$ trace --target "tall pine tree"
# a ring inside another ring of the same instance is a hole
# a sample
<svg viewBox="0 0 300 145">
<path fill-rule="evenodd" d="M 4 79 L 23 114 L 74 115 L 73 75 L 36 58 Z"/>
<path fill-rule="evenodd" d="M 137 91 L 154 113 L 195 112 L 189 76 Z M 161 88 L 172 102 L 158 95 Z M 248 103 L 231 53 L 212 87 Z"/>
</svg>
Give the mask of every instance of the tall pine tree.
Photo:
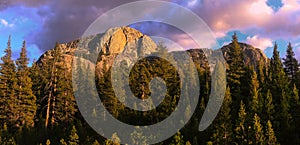
<svg viewBox="0 0 300 145">
<path fill-rule="evenodd" d="M 16 123 L 18 119 L 19 118 L 17 105 L 18 101 L 16 96 L 15 89 L 17 88 L 17 84 L 16 69 L 14 62 L 12 59 L 11 40 L 11 39 L 10 35 L 7 43 L 7 47 L 4 52 L 5 52 L 5 56 L 1 57 L 2 62 L 0 65 L 0 121 L 2 125 L 6 123 L 9 125 L 16 125 Z"/>
<path fill-rule="evenodd" d="M 235 133 L 235 141 L 237 144 L 244 145 L 249 144 L 248 137 L 248 125 L 246 121 L 247 121 L 247 115 L 244 103 L 243 104 L 243 100 L 242 102 L 241 100 L 240 107 L 238 115 L 238 120 L 236 124 L 235 131 L 234 129 Z"/>
<path fill-rule="evenodd" d="M 265 144 L 265 138 L 263 128 L 260 122 L 260 118 L 256 113 L 254 116 L 253 123 L 252 134 L 251 134 L 253 137 L 253 144 L 259 145 L 264 144 Z"/>
<path fill-rule="evenodd" d="M 29 72 L 28 63 L 29 59 L 27 57 L 26 43 L 24 40 L 20 56 L 16 61 L 17 69 L 17 81 L 18 79 L 17 86 L 18 84 L 16 91 L 18 97 L 19 119 L 19 125 L 23 126 L 24 125 L 29 126 L 33 126 L 34 124 L 34 119 L 37 107 L 36 104 L 36 98 L 32 91 L 32 82 L 30 77 L 29 76 Z"/>
<path fill-rule="evenodd" d="M 232 134 L 233 134 L 232 130 L 231 111 L 231 105 L 232 101 L 231 97 L 230 88 L 228 87 L 226 91 L 224 99 L 223 104 L 219 113 L 214 123 L 215 123 L 213 131 L 213 136 L 212 134 L 211 140 L 216 144 L 231 144 L 232 140 Z"/>
<path fill-rule="evenodd" d="M 299 77 L 297 75 L 299 72 L 299 67 L 300 67 L 298 62 L 296 58 L 295 59 L 295 54 L 292 47 L 291 43 L 289 43 L 286 51 L 286 56 L 287 57 L 283 58 L 284 69 L 289 78 L 291 82 L 291 88 L 295 83 L 299 89 L 300 86 L 299 85 Z"/>
<path fill-rule="evenodd" d="M 283 65 L 280 58 L 277 45 L 275 42 L 273 53 L 273 55 L 270 62 L 269 75 L 269 85 L 274 101 L 275 107 L 275 111 L 278 113 L 275 115 L 274 126 L 275 130 L 279 135 L 279 139 L 281 143 L 289 144 L 288 143 L 292 140 L 286 140 L 286 137 L 289 136 L 290 124 L 291 118 L 290 111 L 290 107 L 289 103 L 291 90 L 289 89 L 289 85 L 288 78 L 285 73 L 284 70 Z"/>
<path fill-rule="evenodd" d="M 270 120 L 269 119 L 267 123 L 266 134 L 266 144 L 269 145 L 277 145 L 278 143 L 277 144 L 277 140 L 274 130 L 273 132 L 272 124 Z"/>
<path fill-rule="evenodd" d="M 228 75 L 228 83 L 230 87 L 232 93 L 231 93 L 233 97 L 238 97 L 241 93 L 241 80 L 245 72 L 243 57 L 243 54 L 241 50 L 240 46 L 238 42 L 238 38 L 235 32 L 234 35 L 232 37 L 232 47 L 230 51 L 228 52 L 229 58 L 227 61 L 228 65 L 228 71 L 227 69 Z"/>
</svg>

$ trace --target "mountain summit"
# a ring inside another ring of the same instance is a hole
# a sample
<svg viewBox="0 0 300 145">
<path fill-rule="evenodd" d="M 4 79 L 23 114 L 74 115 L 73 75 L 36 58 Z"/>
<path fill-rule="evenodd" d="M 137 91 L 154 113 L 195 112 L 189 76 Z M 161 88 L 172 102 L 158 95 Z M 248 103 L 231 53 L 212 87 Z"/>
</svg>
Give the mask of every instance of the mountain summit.
<svg viewBox="0 0 300 145">
<path fill-rule="evenodd" d="M 58 49 L 61 50 L 64 59 L 69 68 L 71 67 L 72 59 L 75 51 L 78 47 L 78 43 L 83 44 L 82 48 L 83 53 L 87 59 L 97 57 L 98 62 L 97 65 L 103 67 L 103 64 L 101 60 L 106 60 L 107 65 L 110 66 L 112 65 L 114 59 L 119 53 L 124 52 L 124 54 L 130 54 L 130 56 L 139 56 L 143 54 L 149 54 L 157 51 L 157 46 L 153 40 L 148 36 L 143 34 L 139 31 L 135 29 L 129 27 L 120 27 L 112 28 L 103 33 L 84 38 L 79 39 L 71 42 L 58 45 Z M 239 43 L 241 48 L 244 55 L 244 61 L 246 65 L 252 65 L 256 68 L 257 64 L 261 61 L 265 64 L 267 63 L 268 59 L 264 53 L 260 49 L 244 43 Z M 203 49 L 191 49 L 187 51 L 195 62 L 202 64 L 207 61 Z M 45 62 L 53 58 L 54 53 L 54 49 L 45 52 L 39 59 L 37 63 Z M 228 53 L 232 47 L 231 43 L 220 48 L 222 50 L 225 60 L 229 59 Z M 95 52 L 100 52 L 100 55 L 92 54 Z"/>
</svg>

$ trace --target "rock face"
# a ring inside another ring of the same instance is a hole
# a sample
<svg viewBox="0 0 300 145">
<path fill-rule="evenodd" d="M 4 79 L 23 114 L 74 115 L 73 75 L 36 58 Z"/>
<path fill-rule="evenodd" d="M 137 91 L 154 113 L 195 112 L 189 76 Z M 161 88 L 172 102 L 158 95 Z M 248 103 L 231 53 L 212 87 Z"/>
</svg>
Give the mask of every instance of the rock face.
<svg viewBox="0 0 300 145">
<path fill-rule="evenodd" d="M 115 28 L 111 28 L 104 33 L 84 38 L 67 43 L 58 45 L 60 50 L 67 65 L 71 68 L 71 66 L 75 50 L 80 43 L 80 49 L 76 52 L 82 52 L 86 59 L 97 58 L 98 62 L 97 64 L 97 68 L 107 68 L 111 66 L 118 54 L 122 52 L 125 61 L 129 64 L 135 59 L 139 56 L 143 56 L 150 53 L 157 52 L 157 46 L 151 38 L 132 28 L 126 27 L 119 27 Z M 244 61 L 246 65 L 251 65 L 255 66 L 261 61 L 266 64 L 268 61 L 268 59 L 263 52 L 259 49 L 247 44 L 243 43 L 239 43 L 241 48 L 244 55 Z M 199 65 L 203 67 L 206 65 L 207 61 L 206 57 L 202 49 L 191 49 L 187 51 L 195 63 L 196 61 Z M 44 62 L 48 59 L 53 57 L 54 51 L 50 50 L 43 54 L 37 62 L 37 63 Z M 228 57 L 228 52 L 232 47 L 232 43 L 228 45 L 224 46 L 221 49 L 224 55 L 225 61 Z M 181 52 L 172 52 L 175 54 Z M 207 49 L 206 52 L 210 52 Z M 100 73 L 100 71 L 97 72 Z"/>
<path fill-rule="evenodd" d="M 268 58 L 266 56 L 259 48 L 255 48 L 252 46 L 248 44 L 243 43 L 239 43 L 241 49 L 244 57 L 244 61 L 246 65 L 253 65 L 254 67 L 258 65 L 259 61 L 260 61 L 264 64 L 266 64 L 268 62 Z M 231 43 L 227 45 L 222 47 L 221 49 L 224 55 L 224 58 L 227 60 L 229 56 L 228 55 L 228 51 L 229 51 L 233 48 L 232 43 Z"/>
<path fill-rule="evenodd" d="M 253 65 L 256 70 L 258 68 L 256 68 L 259 63 L 263 63 L 265 66 L 269 60 L 266 56 L 259 48 L 255 48 L 252 46 L 248 44 L 243 43 L 239 43 L 240 46 L 244 57 L 244 61 L 245 65 Z M 203 49 L 191 49 L 186 51 L 190 54 L 191 58 L 192 56 L 193 61 L 199 64 L 200 64 L 201 67 L 205 67 L 206 66 L 208 61 L 205 54 Z M 230 42 L 230 44 L 223 46 L 221 49 L 223 53 L 225 61 L 226 60 L 228 60 L 229 56 L 228 52 L 233 48 L 232 44 Z M 205 52 L 209 54 L 211 54 L 211 50 L 206 49 Z"/>
<path fill-rule="evenodd" d="M 98 68 L 106 67 L 111 66 L 115 58 L 118 54 L 122 52 L 126 56 L 131 56 L 126 59 L 129 64 L 133 56 L 135 57 L 156 52 L 157 46 L 153 40 L 149 37 L 134 29 L 129 27 L 119 27 L 115 28 L 111 28 L 104 33 L 84 38 L 67 43 L 63 44 L 59 44 L 58 50 L 59 48 L 62 53 L 64 59 L 67 63 L 71 67 L 72 62 L 75 51 L 77 49 L 76 53 L 82 53 L 86 59 L 92 59 L 97 57 L 98 63 L 96 64 Z M 37 62 L 38 63 L 44 62 L 52 58 L 54 54 L 54 50 L 49 50 L 41 56 Z M 104 66 L 104 61 L 107 66 Z M 77 47 L 80 45 L 80 48 Z"/>
</svg>

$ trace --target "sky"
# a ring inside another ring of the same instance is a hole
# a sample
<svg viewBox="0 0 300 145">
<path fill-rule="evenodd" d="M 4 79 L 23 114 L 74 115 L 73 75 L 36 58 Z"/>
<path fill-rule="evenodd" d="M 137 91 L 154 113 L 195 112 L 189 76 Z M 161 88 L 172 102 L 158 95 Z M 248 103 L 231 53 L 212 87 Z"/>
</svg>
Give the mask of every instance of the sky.
<svg viewBox="0 0 300 145">
<path fill-rule="evenodd" d="M 79 38 L 90 24 L 97 18 L 111 9 L 134 0 L 38 0 L 0 0 L 0 54 L 2 57 L 7 42 L 8 36 L 11 35 L 12 41 L 13 57 L 16 59 L 19 55 L 23 39 L 27 42 L 28 55 L 31 61 L 38 58 L 43 52 L 54 47 L 55 42 L 64 43 Z M 290 41 L 297 57 L 300 61 L 300 0 L 164 0 L 178 4 L 191 10 L 204 20 L 213 32 L 220 45 L 224 45 L 230 43 L 232 34 L 236 31 L 240 42 L 248 43 L 260 49 L 266 53 L 269 58 L 272 54 L 272 51 L 275 41 L 278 45 L 281 56 L 284 57 L 286 48 Z M 172 40 L 180 44 L 187 49 L 195 47 L 192 41 L 180 31 L 176 31 L 171 27 L 164 24 L 149 22 L 134 24 L 131 26 L 147 34 L 156 35 L 172 38 Z M 170 17 L 175 17 L 175 14 L 169 13 Z M 155 8 L 149 8 L 149 10 L 155 10 Z M 148 10 L 144 10 L 146 16 Z M 130 16 L 124 16 L 125 18 Z"/>
</svg>

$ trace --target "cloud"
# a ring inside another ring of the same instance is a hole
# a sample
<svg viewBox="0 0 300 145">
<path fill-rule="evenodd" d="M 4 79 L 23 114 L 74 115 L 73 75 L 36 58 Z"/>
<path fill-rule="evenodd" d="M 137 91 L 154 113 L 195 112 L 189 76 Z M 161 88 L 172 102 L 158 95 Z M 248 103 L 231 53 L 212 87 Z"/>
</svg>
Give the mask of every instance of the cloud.
<svg viewBox="0 0 300 145">
<path fill-rule="evenodd" d="M 256 35 L 252 37 L 247 37 L 247 38 L 246 42 L 254 46 L 260 48 L 263 52 L 267 47 L 271 47 L 273 46 L 272 41 L 271 39 L 267 38 L 261 38 Z"/>
<path fill-rule="evenodd" d="M 18 5 L 22 5 L 31 7 L 35 7 L 45 4 L 49 2 L 48 0 L 1 0 L 0 3 L 0 10 L 3 9 L 5 9 L 12 6 Z"/>
<path fill-rule="evenodd" d="M 88 27 L 95 19 L 106 11 L 121 4 L 126 2 L 119 0 L 112 1 L 108 0 L 102 0 L 100 3 L 99 0 L 88 0 L 84 1 L 80 0 L 63 0 L 65 1 L 57 0 L 52 0 L 51 3 L 48 3 L 46 8 L 40 8 L 38 12 L 44 19 L 42 24 L 43 29 L 42 30 L 29 35 L 26 37 L 32 42 L 36 42 L 37 46 L 43 51 L 50 49 L 54 47 L 55 42 L 64 43 L 79 38 Z"/>
<path fill-rule="evenodd" d="M 195 6 L 198 2 L 198 0 L 189 0 L 187 4 L 190 8 L 191 7 Z"/>
<path fill-rule="evenodd" d="M 255 37 L 249 37 L 249 41 L 260 45 L 265 47 L 268 43 L 263 44 L 262 42 L 258 43 L 259 40 L 267 38 L 272 39 L 282 38 L 285 39 L 291 39 L 300 35 L 300 5 L 298 0 L 283 0 L 282 3 L 283 3 L 282 7 L 275 12 L 272 7 L 267 4 L 267 0 L 211 0 L 191 0 L 187 1 L 173 0 L 168 0 L 184 6 L 188 7 L 201 17 L 215 33 L 216 38 L 224 37 L 227 33 L 233 30 L 239 30 L 244 33 L 253 36 L 258 35 Z M 37 44 L 38 48 L 44 51 L 53 47 L 56 41 L 63 42 L 67 42 L 79 38 L 86 28 L 99 16 L 110 9 L 125 3 L 131 2 L 136 0 L 84 0 L 86 1 L 78 0 L 53 0 L 49 1 L 41 0 L 0 0 L 0 10 L 13 5 L 21 5 L 38 9 L 37 13 L 39 14 L 42 19 L 42 29 L 28 34 L 26 39 Z M 155 27 L 149 25 L 144 27 L 144 29 L 150 29 L 147 31 L 155 31 L 150 34 L 160 34 L 167 37 L 173 37 L 190 48 L 194 45 L 187 39 L 180 36 L 181 32 L 173 31 L 167 27 L 162 27 L 159 25 L 155 25 Z M 170 13 L 170 17 L 175 15 L 174 13 Z M 123 18 L 131 17 L 128 15 Z M 155 8 L 148 8 L 154 10 Z M 145 15 L 147 14 L 145 9 Z M 192 46 L 187 46 L 189 44 Z"/>
<path fill-rule="evenodd" d="M 12 28 L 14 25 L 15 24 L 9 24 L 9 22 L 8 21 L 4 19 L 0 19 L 0 24 L 1 24 L 6 27 Z"/>
<path fill-rule="evenodd" d="M 276 12 L 268 5 L 266 0 L 242 0 L 244 1 L 236 0 L 228 1 L 222 0 L 218 1 L 214 0 L 203 0 L 201 7 L 194 10 L 197 13 L 205 20 L 215 33 L 226 33 L 233 30 L 239 30 L 243 32 L 248 34 L 255 35 L 259 34 L 261 36 L 277 39 L 278 38 L 289 39 L 300 35 L 300 8 L 299 1 L 295 0 L 283 0 L 283 6 Z"/>
</svg>

